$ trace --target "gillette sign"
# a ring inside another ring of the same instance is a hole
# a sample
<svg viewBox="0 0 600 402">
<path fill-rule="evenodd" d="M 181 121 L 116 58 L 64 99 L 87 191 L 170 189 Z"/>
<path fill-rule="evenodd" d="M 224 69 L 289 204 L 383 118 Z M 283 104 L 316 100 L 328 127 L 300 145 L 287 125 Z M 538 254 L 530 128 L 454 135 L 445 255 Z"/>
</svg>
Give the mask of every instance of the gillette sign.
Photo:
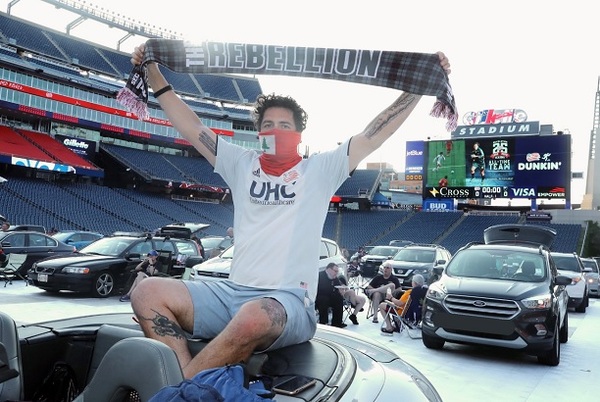
<svg viewBox="0 0 600 402">
<path fill-rule="evenodd" d="M 55 140 L 63 144 L 73 152 L 78 155 L 88 160 L 93 161 L 96 151 L 96 142 L 84 139 L 67 136 L 59 134 L 55 134 Z"/>
</svg>

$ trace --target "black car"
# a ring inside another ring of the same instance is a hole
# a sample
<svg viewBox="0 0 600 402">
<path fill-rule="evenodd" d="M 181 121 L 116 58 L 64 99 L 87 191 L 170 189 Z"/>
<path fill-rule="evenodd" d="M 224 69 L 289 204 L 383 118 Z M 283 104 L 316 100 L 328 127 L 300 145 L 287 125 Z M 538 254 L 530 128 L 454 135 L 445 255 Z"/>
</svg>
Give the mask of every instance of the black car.
<svg viewBox="0 0 600 402">
<path fill-rule="evenodd" d="M 19 274 L 24 277 L 35 262 L 42 259 L 52 256 L 70 254 L 75 253 L 75 247 L 64 243 L 46 234 L 35 231 L 10 231 L 6 232 L 0 232 L 0 242 L 5 254 L 18 254 L 25 255 L 24 261 L 18 270 Z"/>
<path fill-rule="evenodd" d="M 489 227 L 484 232 L 485 243 L 469 244 L 457 251 L 443 270 L 440 280 L 430 285 L 424 304 L 422 327 L 422 342 L 428 348 L 441 349 L 445 342 L 486 345 L 520 350 L 528 354 L 537 356 L 540 363 L 556 367 L 560 361 L 560 344 L 568 341 L 568 304 L 569 298 L 566 287 L 571 284 L 571 278 L 560 275 L 550 255 L 549 248 L 556 234 L 555 230 L 542 226 L 530 225 L 506 224 Z"/>
<path fill-rule="evenodd" d="M 49 292 L 56 292 L 64 290 L 89 293 L 96 297 L 106 297 L 123 292 L 131 278 L 131 272 L 151 250 L 157 250 L 163 266 L 162 275 L 173 276 L 181 276 L 185 270 L 202 261 L 198 248 L 195 242 L 189 239 L 166 236 L 158 236 L 129 234 L 105 237 L 98 240 L 81 249 L 77 254 L 61 257 L 47 258 L 34 264 L 28 273 L 30 283 Z"/>
<path fill-rule="evenodd" d="M 439 278 L 432 269 L 445 264 L 451 259 L 451 254 L 445 247 L 435 244 L 412 244 L 405 246 L 395 255 L 393 259 L 389 260 L 392 265 L 393 273 L 400 281 L 403 289 L 412 288 L 412 277 L 416 274 L 421 274 L 424 278 L 426 283 L 430 284 Z"/>
<path fill-rule="evenodd" d="M 378 274 L 379 266 L 385 261 L 391 259 L 402 249 L 402 247 L 396 246 L 375 246 L 366 254 L 360 259 L 359 264 L 361 268 L 362 276 L 367 277 L 373 277 Z"/>
</svg>

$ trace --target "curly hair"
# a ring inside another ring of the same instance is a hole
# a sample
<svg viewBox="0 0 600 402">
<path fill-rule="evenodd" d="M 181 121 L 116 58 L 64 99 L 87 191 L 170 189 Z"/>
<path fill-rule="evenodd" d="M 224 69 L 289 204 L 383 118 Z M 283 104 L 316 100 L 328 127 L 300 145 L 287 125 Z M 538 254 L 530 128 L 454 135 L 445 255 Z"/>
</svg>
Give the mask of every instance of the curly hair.
<svg viewBox="0 0 600 402">
<path fill-rule="evenodd" d="M 295 125 L 298 132 L 303 132 L 306 127 L 308 116 L 302 107 L 291 97 L 272 94 L 267 95 L 259 95 L 256 101 L 255 107 L 253 111 L 255 127 L 259 131 L 266 110 L 273 107 L 280 107 L 292 111 Z"/>
</svg>

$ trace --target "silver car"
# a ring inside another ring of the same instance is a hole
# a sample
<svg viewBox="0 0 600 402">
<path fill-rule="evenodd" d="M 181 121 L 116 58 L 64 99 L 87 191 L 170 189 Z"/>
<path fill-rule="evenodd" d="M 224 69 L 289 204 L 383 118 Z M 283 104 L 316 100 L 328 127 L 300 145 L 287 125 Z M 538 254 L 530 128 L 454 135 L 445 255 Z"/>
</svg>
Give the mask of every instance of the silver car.
<svg viewBox="0 0 600 402">
<path fill-rule="evenodd" d="M 231 246 L 218 255 L 194 266 L 190 273 L 190 280 L 198 280 L 210 278 L 217 279 L 228 278 L 233 257 L 234 245 Z M 345 267 L 346 261 L 341 253 L 341 249 L 337 243 L 331 239 L 321 238 L 321 245 L 319 265 L 319 270 L 324 270 L 327 265 L 332 262 Z"/>
<path fill-rule="evenodd" d="M 600 284 L 599 269 L 598 264 L 596 259 L 592 258 L 580 258 L 584 266 L 584 274 L 588 287 L 588 296 L 599 297 Z"/>
</svg>

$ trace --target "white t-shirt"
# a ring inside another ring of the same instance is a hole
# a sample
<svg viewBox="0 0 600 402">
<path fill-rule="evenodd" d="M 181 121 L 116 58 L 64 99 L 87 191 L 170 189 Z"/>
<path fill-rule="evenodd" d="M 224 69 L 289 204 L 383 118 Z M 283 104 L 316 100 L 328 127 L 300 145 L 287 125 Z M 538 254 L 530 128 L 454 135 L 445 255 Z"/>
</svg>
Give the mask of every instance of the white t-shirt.
<svg viewBox="0 0 600 402">
<path fill-rule="evenodd" d="M 229 279 L 244 285 L 269 288 L 305 288 L 311 300 L 315 299 L 318 280 L 318 266 L 321 236 L 331 197 L 342 183 L 349 177 L 348 140 L 335 150 L 313 155 L 307 159 L 302 159 L 295 167 L 278 177 L 265 174 L 261 169 L 258 151 L 249 150 L 219 139 L 215 168 L 215 172 L 221 175 L 231 189 L 234 205 L 234 222 L 235 244 L 234 255 Z"/>
</svg>

